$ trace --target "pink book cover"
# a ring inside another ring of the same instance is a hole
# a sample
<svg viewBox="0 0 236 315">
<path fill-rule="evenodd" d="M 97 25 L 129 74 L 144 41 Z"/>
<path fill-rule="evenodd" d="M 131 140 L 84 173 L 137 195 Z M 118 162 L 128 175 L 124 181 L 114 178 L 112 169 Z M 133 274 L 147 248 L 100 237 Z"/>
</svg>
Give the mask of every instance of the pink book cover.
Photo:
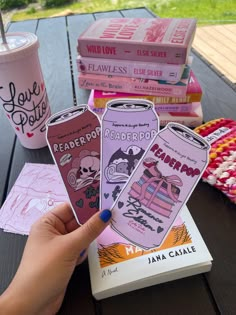
<svg viewBox="0 0 236 315">
<path fill-rule="evenodd" d="M 78 56 L 76 60 L 77 62 L 77 68 L 79 72 L 109 75 L 112 75 L 128 77 L 149 79 L 160 80 L 170 80 L 176 82 L 180 80 L 184 70 L 185 64 L 181 64 L 181 65 L 165 63 L 135 61 L 114 59 L 95 58 Z"/>
<path fill-rule="evenodd" d="M 158 113 L 159 118 L 160 120 L 160 124 L 161 126 L 165 126 L 170 122 L 172 122 L 179 123 L 188 127 L 194 128 L 202 124 L 203 122 L 203 117 L 202 106 L 200 102 L 197 102 L 192 104 L 193 106 L 192 111 L 188 113 L 174 112 L 164 112 Z"/>
<path fill-rule="evenodd" d="M 114 98 L 129 98 L 140 97 L 145 99 L 146 98 L 156 104 L 170 104 L 185 103 L 200 102 L 202 97 L 202 88 L 193 71 L 191 69 L 190 73 L 190 77 L 187 88 L 186 96 L 182 97 L 162 96 L 152 96 L 144 94 L 131 93 L 113 92 L 98 90 L 94 89 L 94 106 L 97 107 L 104 107 L 107 101 L 108 101 Z"/>
<path fill-rule="evenodd" d="M 188 84 L 187 90 L 187 94 L 194 94 L 199 93 L 197 94 L 202 94 L 202 89 L 200 84 L 198 80 L 197 79 L 196 75 L 194 74 L 193 70 L 190 70 L 190 78 Z"/>
<path fill-rule="evenodd" d="M 190 112 L 193 110 L 194 106 L 192 106 L 196 103 L 185 103 L 177 104 L 179 103 L 175 104 L 153 104 L 155 105 L 155 109 L 157 113 L 164 112 L 179 112 L 183 113 Z M 93 112 L 98 114 L 103 114 L 105 110 L 105 107 L 103 108 L 96 108 L 94 105 L 94 96 L 95 92 L 96 91 L 92 90 L 89 97 L 88 104 Z M 106 105 L 105 103 L 103 104 Z"/>
<path fill-rule="evenodd" d="M 196 19 L 177 18 L 108 18 L 104 19 L 100 19 L 91 24 L 78 38 L 78 51 L 81 56 L 129 60 L 152 61 L 156 62 L 182 64 L 186 63 L 187 58 L 195 34 L 196 26 Z"/>
<path fill-rule="evenodd" d="M 98 90 L 94 90 L 94 106 L 97 107 L 104 107 L 106 103 L 110 100 L 114 98 L 127 98 L 140 97 L 146 99 L 146 98 L 156 104 L 170 104 L 187 103 L 200 102 L 202 98 L 202 89 L 200 84 L 193 72 L 191 69 L 190 74 L 190 76 L 187 88 L 187 91 L 186 96 L 182 97 L 162 96 L 158 96 L 142 94 L 132 93 L 110 92 L 102 91 Z"/>
<path fill-rule="evenodd" d="M 131 97 L 139 96 L 141 95 L 129 93 L 115 92 L 109 92 L 98 90 L 94 90 L 94 99 L 107 99 L 105 98 L 110 99 L 112 97 L 118 98 L 122 98 Z"/>
<path fill-rule="evenodd" d="M 78 83 L 80 88 L 87 89 L 94 89 L 106 91 L 127 92 L 151 95 L 171 96 L 186 97 L 187 87 L 190 75 L 190 69 L 189 65 L 186 65 L 182 76 L 180 81 L 174 83 L 169 81 L 157 80 L 142 79 L 138 78 L 122 77 L 112 76 L 113 75 L 105 76 L 107 75 L 88 74 L 80 73 L 78 77 Z"/>
<path fill-rule="evenodd" d="M 182 103 L 178 104 L 178 103 L 176 104 L 155 104 L 155 109 L 157 113 L 164 113 L 168 112 L 181 113 L 187 113 L 191 112 L 193 108 L 193 104 L 196 104 L 194 103 Z"/>
<path fill-rule="evenodd" d="M 110 97 L 123 98 L 131 97 L 140 96 L 140 94 L 116 92 L 108 92 L 94 89 L 94 97 L 95 99 L 104 98 L 104 99 L 107 98 L 109 99 Z M 187 94 L 189 95 L 195 93 L 202 94 L 202 89 L 200 84 L 197 78 L 192 69 L 190 71 L 190 76 L 187 88 Z M 144 96 L 145 96 L 145 94 L 141 95 Z"/>
<path fill-rule="evenodd" d="M 161 126 L 165 126 L 170 122 L 177 122 L 189 127 L 196 127 L 202 124 L 203 120 L 203 116 L 202 107 L 200 102 L 193 102 L 195 103 L 191 103 L 191 111 L 187 112 L 157 112 L 158 115 L 160 120 L 160 124 Z M 88 101 L 88 105 L 91 110 L 99 116 L 100 120 L 105 110 L 105 108 L 98 108 L 94 107 L 94 91 L 92 90 L 89 97 Z"/>
</svg>

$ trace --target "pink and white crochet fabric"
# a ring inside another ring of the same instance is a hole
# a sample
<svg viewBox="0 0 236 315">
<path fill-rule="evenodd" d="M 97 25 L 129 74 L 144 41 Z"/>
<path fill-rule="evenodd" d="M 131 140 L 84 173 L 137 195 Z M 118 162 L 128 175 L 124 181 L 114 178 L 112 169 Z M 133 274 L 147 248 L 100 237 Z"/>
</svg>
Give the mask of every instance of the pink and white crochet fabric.
<svg viewBox="0 0 236 315">
<path fill-rule="evenodd" d="M 211 144 L 209 163 L 202 177 L 203 181 L 204 181 L 215 187 L 223 192 L 232 202 L 236 203 L 236 121 L 230 119 L 221 118 L 214 120 L 210 121 L 196 128 L 194 131 L 207 139 Z"/>
</svg>

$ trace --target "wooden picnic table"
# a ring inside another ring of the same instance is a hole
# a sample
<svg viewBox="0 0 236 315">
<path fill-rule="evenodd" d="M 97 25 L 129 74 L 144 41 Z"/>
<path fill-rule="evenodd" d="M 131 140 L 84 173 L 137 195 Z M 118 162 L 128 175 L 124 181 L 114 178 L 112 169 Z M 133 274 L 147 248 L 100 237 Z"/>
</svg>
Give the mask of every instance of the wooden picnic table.
<svg viewBox="0 0 236 315">
<path fill-rule="evenodd" d="M 206 183 L 200 182 L 194 191 L 188 203 L 190 211 L 214 259 L 211 272 L 157 285 L 98 301 L 93 298 L 91 292 L 88 266 L 87 262 L 76 268 L 69 284 L 65 298 L 59 314 L 101 314 L 106 315 L 129 314 L 166 314 L 236 314 L 236 248 L 235 244 L 236 236 L 236 207 L 220 192 Z M 89 92 L 78 88 L 76 62 L 76 49 L 77 39 L 81 32 L 95 20 L 105 17 L 152 17 L 153 13 L 145 8 L 138 8 L 125 10 L 73 15 L 71 16 L 40 19 L 9 23 L 8 32 L 19 31 L 29 31 L 37 34 L 40 44 L 39 54 L 52 111 L 54 113 L 75 105 L 87 103 Z M 0 204 L 2 204 L 26 162 L 37 163 L 54 163 L 48 149 L 30 150 L 23 148 L 15 136 L 11 126 L 1 110 L 0 115 L 0 177 L 1 181 L 0 190 Z M 205 121 L 221 117 L 236 119 L 236 94 L 234 88 L 216 72 L 212 68 L 197 52 L 193 52 L 194 58 L 192 67 L 203 89 L 202 103 Z M 0 230 L 0 294 L 8 286 L 18 267 L 27 237 L 4 232 Z"/>
</svg>

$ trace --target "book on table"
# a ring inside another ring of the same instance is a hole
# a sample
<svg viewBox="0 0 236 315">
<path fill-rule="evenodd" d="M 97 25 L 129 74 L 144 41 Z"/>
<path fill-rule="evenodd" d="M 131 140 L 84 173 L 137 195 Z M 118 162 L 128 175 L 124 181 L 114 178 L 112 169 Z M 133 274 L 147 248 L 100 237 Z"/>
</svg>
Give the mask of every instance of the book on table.
<svg viewBox="0 0 236 315">
<path fill-rule="evenodd" d="M 169 80 L 174 82 L 178 82 L 180 80 L 184 70 L 185 64 L 178 64 L 162 63 L 152 62 L 136 61 L 115 59 L 86 57 L 78 56 L 76 59 L 78 72 L 87 73 L 101 74 L 108 75 L 112 75 L 136 78 L 140 78 L 158 80 Z"/>
<path fill-rule="evenodd" d="M 185 64 L 192 44 L 196 29 L 196 19 L 178 18 L 180 19 L 172 18 L 107 18 L 100 19 L 92 23 L 79 37 L 77 50 L 81 56 L 116 59 L 131 60 L 179 64 Z"/>
<path fill-rule="evenodd" d="M 185 97 L 187 92 L 188 84 L 190 78 L 191 66 L 188 64 L 186 64 L 180 81 L 176 82 L 160 80 L 156 80 L 136 78 L 126 77 L 121 77 L 113 75 L 108 75 L 89 73 L 79 73 L 78 78 L 78 84 L 80 88 L 85 89 L 94 89 L 106 91 L 117 92 L 121 92 L 143 94 L 158 96 L 164 96 Z"/>
<path fill-rule="evenodd" d="M 212 264 L 212 258 L 206 245 L 187 207 L 184 206 L 166 238 L 160 247 L 147 251 L 133 245 L 116 233 L 109 227 L 90 245 L 88 253 L 89 268 L 92 291 L 93 296 L 98 300 L 146 287 L 210 271 Z"/>
<path fill-rule="evenodd" d="M 192 128 L 201 125 L 203 121 L 203 114 L 201 102 L 192 102 L 194 103 L 178 104 L 155 104 L 155 108 L 159 117 L 160 122 L 160 126 L 166 126 L 170 122 L 174 122 L 179 123 Z M 105 107 L 101 107 L 98 108 L 94 106 L 94 95 L 95 91 L 92 90 L 88 101 L 88 105 L 91 111 L 92 111 L 98 115 L 100 120 L 105 110 Z M 192 108 L 188 111 L 179 111 L 178 108 Z M 159 107 L 168 108 L 168 111 L 158 111 Z M 104 100 L 104 106 L 105 106 L 106 102 Z"/>
<path fill-rule="evenodd" d="M 193 104 L 192 102 L 192 107 L 191 111 L 187 112 L 176 112 L 172 111 L 164 112 L 159 112 L 158 114 L 160 121 L 160 126 L 166 126 L 169 122 L 173 122 L 182 124 L 188 127 L 194 128 L 200 126 L 203 122 L 203 115 L 202 106 L 200 102 L 194 102 Z"/>
<path fill-rule="evenodd" d="M 155 96 L 150 95 L 133 93 L 111 92 L 100 90 L 94 89 L 94 107 L 99 108 L 104 108 L 107 102 L 113 99 L 120 98 L 141 98 L 146 99 L 151 101 L 155 104 L 176 104 L 181 103 L 181 104 L 185 103 L 200 102 L 203 94 L 201 86 L 195 75 L 191 69 L 189 81 L 187 87 L 186 96 L 182 97 L 168 96 Z"/>
</svg>

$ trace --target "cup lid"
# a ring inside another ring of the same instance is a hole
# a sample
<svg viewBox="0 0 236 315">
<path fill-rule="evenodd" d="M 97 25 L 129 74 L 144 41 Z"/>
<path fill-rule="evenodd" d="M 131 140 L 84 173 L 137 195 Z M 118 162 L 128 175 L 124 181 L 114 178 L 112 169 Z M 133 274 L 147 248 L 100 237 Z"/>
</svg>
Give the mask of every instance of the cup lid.
<svg viewBox="0 0 236 315">
<path fill-rule="evenodd" d="M 0 39 L 0 63 L 3 63 L 12 61 L 17 60 L 31 53 L 36 49 L 38 49 L 39 45 L 38 39 L 36 35 L 32 33 L 24 32 L 16 32 L 12 33 L 8 32 L 10 33 L 6 33 L 6 36 L 7 44 L 3 44 L 1 36 Z"/>
</svg>

